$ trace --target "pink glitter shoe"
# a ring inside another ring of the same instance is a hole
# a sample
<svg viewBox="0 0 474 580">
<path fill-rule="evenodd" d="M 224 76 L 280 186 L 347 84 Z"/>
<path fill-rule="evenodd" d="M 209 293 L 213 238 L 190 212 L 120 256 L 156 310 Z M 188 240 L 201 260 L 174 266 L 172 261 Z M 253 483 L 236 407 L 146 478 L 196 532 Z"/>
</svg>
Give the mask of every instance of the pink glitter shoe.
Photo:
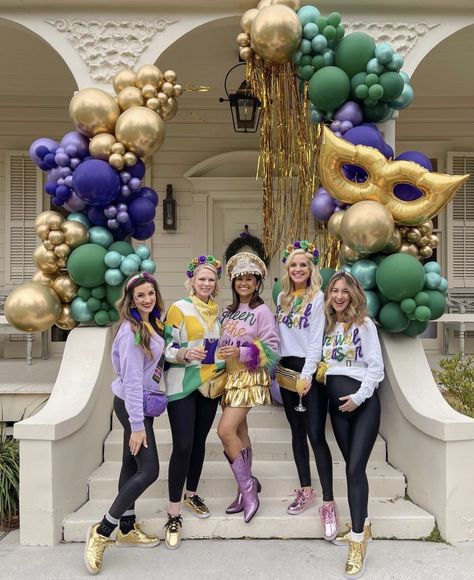
<svg viewBox="0 0 474 580">
<path fill-rule="evenodd" d="M 319 511 L 323 525 L 324 530 L 324 534 L 323 538 L 328 541 L 332 541 L 336 538 L 338 531 L 338 524 L 336 510 L 336 506 L 334 502 L 333 503 L 323 504 L 319 509 Z"/>
<path fill-rule="evenodd" d="M 316 495 L 313 489 L 305 490 L 307 489 L 295 489 L 296 496 L 293 502 L 289 505 L 287 509 L 287 513 L 291 515 L 298 515 L 302 513 L 315 504 Z"/>
</svg>

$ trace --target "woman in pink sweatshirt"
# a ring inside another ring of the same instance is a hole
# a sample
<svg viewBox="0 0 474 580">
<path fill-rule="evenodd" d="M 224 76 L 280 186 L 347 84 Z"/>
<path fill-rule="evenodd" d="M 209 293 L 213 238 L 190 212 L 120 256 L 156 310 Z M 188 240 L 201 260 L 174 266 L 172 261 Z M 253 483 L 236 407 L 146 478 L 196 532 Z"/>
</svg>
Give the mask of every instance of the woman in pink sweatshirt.
<svg viewBox="0 0 474 580">
<path fill-rule="evenodd" d="M 252 519 L 259 507 L 258 493 L 261 487 L 257 479 L 252 476 L 252 449 L 249 437 L 246 416 L 253 406 L 271 403 L 269 371 L 275 360 L 279 342 L 273 314 L 260 297 L 263 280 L 266 274 L 265 263 L 257 256 L 248 252 L 238 252 L 227 262 L 227 273 L 232 283 L 233 303 L 224 310 L 221 320 L 221 335 L 219 351 L 219 358 L 225 359 L 228 377 L 222 401 L 223 413 L 218 426 L 218 434 L 224 446 L 224 453 L 228 460 L 238 485 L 237 497 L 227 509 L 226 513 L 236 513 L 244 511 L 244 518 L 247 523 Z"/>
</svg>

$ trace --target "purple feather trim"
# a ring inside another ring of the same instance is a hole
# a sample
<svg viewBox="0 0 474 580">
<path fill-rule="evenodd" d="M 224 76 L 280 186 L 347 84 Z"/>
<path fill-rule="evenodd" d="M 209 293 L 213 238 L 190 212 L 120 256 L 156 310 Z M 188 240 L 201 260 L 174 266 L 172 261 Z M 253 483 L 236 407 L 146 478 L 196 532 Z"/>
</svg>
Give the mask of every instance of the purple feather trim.
<svg viewBox="0 0 474 580">
<path fill-rule="evenodd" d="M 259 368 L 260 364 L 260 349 L 254 343 L 250 343 L 244 346 L 250 349 L 250 357 L 246 364 L 250 372 L 255 372 Z"/>
</svg>

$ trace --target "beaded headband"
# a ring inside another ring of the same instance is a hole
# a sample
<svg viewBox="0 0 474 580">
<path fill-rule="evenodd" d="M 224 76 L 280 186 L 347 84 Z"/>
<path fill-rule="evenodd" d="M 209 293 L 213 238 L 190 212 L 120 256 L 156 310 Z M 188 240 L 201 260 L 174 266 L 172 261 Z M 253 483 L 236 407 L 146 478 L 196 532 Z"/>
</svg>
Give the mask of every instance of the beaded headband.
<svg viewBox="0 0 474 580">
<path fill-rule="evenodd" d="M 140 279 L 151 282 L 154 281 L 156 282 L 155 278 L 149 273 L 145 271 L 136 274 L 131 277 L 128 281 L 126 285 L 126 290 L 128 290 L 132 284 L 136 281 Z"/>
<path fill-rule="evenodd" d="M 200 266 L 204 266 L 209 268 L 215 271 L 217 275 L 218 279 L 220 279 L 222 273 L 222 269 L 221 262 L 211 255 L 202 255 L 195 258 L 188 264 L 186 274 L 188 278 L 193 278 L 196 269 Z"/>
<path fill-rule="evenodd" d="M 320 260 L 320 256 L 319 251 L 314 244 L 305 240 L 296 240 L 291 244 L 287 245 L 286 249 L 282 253 L 282 263 L 285 264 L 289 256 L 293 251 L 298 250 L 302 250 L 312 255 L 312 260 L 315 265 L 319 264 Z"/>
</svg>

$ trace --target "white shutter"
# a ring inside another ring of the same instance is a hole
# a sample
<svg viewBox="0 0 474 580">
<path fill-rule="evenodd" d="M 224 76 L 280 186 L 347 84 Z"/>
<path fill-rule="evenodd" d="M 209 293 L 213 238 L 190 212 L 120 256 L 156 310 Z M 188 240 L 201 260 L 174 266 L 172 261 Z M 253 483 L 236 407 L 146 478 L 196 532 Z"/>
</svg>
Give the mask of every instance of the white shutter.
<svg viewBox="0 0 474 580">
<path fill-rule="evenodd" d="M 15 286 L 30 280 L 36 268 L 33 262 L 33 253 L 39 242 L 35 234 L 34 223 L 37 216 L 42 210 L 42 172 L 30 159 L 28 153 L 19 151 L 7 151 L 5 158 L 5 180 L 6 206 L 5 217 L 6 221 L 5 260 L 6 269 L 5 274 L 5 285 L 9 287 Z"/>
<path fill-rule="evenodd" d="M 447 167 L 449 173 L 457 175 L 470 174 L 470 178 L 464 183 L 448 206 L 447 210 L 448 280 L 450 288 L 474 288 L 474 152 L 448 152 Z"/>
</svg>

